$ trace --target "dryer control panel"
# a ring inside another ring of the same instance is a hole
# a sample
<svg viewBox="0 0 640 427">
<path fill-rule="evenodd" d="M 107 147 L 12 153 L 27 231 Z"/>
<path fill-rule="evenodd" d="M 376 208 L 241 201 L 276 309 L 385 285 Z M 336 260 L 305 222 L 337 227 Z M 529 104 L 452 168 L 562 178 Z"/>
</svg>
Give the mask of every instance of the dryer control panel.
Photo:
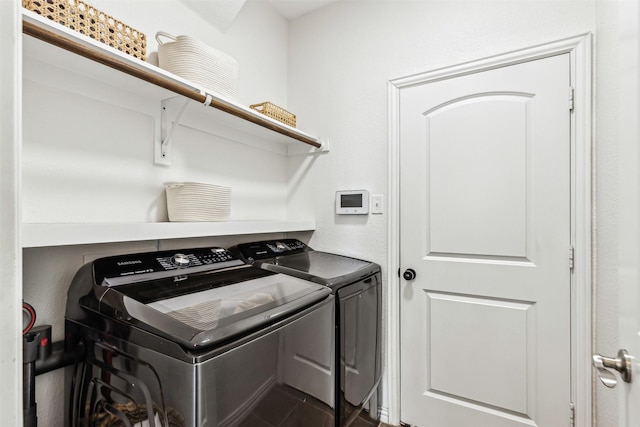
<svg viewBox="0 0 640 427">
<path fill-rule="evenodd" d="M 284 255 L 290 255 L 311 250 L 306 244 L 296 239 L 281 239 L 279 240 L 272 240 L 241 244 L 240 244 L 235 247 L 230 249 L 233 252 L 238 252 L 242 258 L 252 262 L 252 261 L 278 257 Z"/>
</svg>

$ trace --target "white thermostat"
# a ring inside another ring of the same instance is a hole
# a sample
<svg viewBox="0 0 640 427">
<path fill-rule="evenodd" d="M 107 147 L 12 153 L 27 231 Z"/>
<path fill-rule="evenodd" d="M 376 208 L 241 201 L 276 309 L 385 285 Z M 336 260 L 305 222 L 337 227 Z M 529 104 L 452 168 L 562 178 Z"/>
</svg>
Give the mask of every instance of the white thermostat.
<svg viewBox="0 0 640 427">
<path fill-rule="evenodd" d="M 369 214 L 369 192 L 366 190 L 351 190 L 347 191 L 336 191 L 336 214 Z"/>
</svg>

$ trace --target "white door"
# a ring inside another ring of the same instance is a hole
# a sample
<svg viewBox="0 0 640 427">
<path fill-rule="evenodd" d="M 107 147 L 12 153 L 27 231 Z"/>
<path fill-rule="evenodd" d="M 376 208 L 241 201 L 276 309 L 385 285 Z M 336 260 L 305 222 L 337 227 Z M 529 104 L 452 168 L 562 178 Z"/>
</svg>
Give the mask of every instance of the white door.
<svg viewBox="0 0 640 427">
<path fill-rule="evenodd" d="M 400 264 L 408 279 L 400 280 L 401 421 L 423 427 L 466 427 L 563 426 L 569 423 L 571 373 L 570 346 L 571 225 L 570 136 L 570 59 L 568 53 L 402 89 L 399 100 L 400 184 Z M 416 272 L 411 280 L 409 268 Z"/>
</svg>

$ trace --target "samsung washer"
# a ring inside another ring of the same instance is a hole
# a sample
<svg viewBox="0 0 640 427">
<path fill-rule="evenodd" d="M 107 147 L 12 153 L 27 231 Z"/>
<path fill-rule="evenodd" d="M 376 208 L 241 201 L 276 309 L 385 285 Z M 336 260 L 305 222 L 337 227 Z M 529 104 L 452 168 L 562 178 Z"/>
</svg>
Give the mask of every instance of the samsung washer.
<svg viewBox="0 0 640 427">
<path fill-rule="evenodd" d="M 250 266 L 221 248 L 199 248 L 187 250 L 155 252 L 102 258 L 86 265 L 78 271 L 69 289 L 65 321 L 67 351 L 77 352 L 77 364 L 67 368 L 65 379 L 67 402 L 64 421 L 67 426 L 100 426 L 131 425 L 185 427 L 296 425 L 324 427 L 333 423 L 333 380 L 331 370 L 322 378 L 304 378 L 304 371 L 297 372 L 298 383 L 289 384 L 285 374 L 290 364 L 289 355 L 299 353 L 300 337 L 312 336 L 317 328 L 326 331 L 332 327 L 333 296 L 325 286 Z M 315 352 L 316 363 L 330 365 L 333 355 L 331 349 Z"/>
<path fill-rule="evenodd" d="M 334 318 L 335 332 L 333 339 L 335 351 L 335 397 L 336 425 L 341 427 L 351 425 L 359 418 L 375 422 L 379 421 L 379 384 L 381 376 L 381 273 L 379 264 L 342 255 L 314 250 L 297 239 L 281 239 L 240 244 L 230 248 L 231 252 L 250 263 L 265 270 L 288 275 L 320 284 L 330 289 L 335 298 Z"/>
</svg>

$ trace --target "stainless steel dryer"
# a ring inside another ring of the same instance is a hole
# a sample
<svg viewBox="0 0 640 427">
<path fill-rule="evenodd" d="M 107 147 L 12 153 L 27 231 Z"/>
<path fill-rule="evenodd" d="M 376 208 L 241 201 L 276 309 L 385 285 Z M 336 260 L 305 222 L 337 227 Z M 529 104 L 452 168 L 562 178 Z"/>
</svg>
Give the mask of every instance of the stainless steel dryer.
<svg viewBox="0 0 640 427">
<path fill-rule="evenodd" d="M 295 238 L 240 244 L 229 249 L 245 260 L 265 270 L 285 274 L 324 285 L 333 292 L 335 307 L 334 313 L 335 331 L 334 342 L 336 371 L 335 378 L 335 396 L 336 426 L 353 425 L 356 419 L 379 422 L 379 384 L 381 376 L 381 274 L 379 265 L 371 262 L 340 255 L 314 250 Z"/>
<path fill-rule="evenodd" d="M 333 411 L 331 401 L 332 381 L 317 382 L 311 376 L 291 385 L 287 380 L 288 355 L 298 353 L 296 346 L 303 345 L 318 330 L 332 329 L 333 296 L 327 287 L 304 280 L 260 269 L 246 264 L 221 248 L 200 248 L 191 250 L 154 252 L 102 258 L 83 266 L 76 275 L 69 289 L 66 313 L 66 342 L 68 351 L 77 351 L 77 365 L 68 368 L 65 376 L 67 404 L 65 416 L 67 426 L 117 426 L 184 427 L 305 425 L 321 427 L 333 424 Z M 332 349 L 324 349 L 317 356 L 328 364 L 333 357 Z"/>
</svg>

